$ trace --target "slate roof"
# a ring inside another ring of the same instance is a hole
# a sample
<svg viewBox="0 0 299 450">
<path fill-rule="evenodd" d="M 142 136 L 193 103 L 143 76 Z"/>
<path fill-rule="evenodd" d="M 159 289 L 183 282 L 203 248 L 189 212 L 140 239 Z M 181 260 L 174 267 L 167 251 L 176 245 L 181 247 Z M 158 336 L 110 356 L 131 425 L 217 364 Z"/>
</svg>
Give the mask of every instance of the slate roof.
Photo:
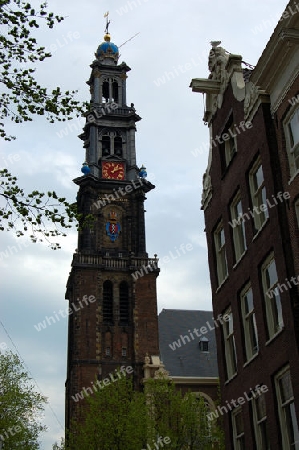
<svg viewBox="0 0 299 450">
<path fill-rule="evenodd" d="M 190 310 L 168 309 L 163 309 L 158 317 L 159 327 L 159 333 L 160 355 L 167 371 L 169 371 L 171 376 L 202 377 L 218 377 L 217 353 L 216 349 L 215 328 L 212 311 Z M 209 351 L 205 352 L 201 350 L 199 343 L 201 339 L 208 340 Z M 206 327 L 207 331 L 203 330 L 204 335 L 198 330 L 202 327 Z M 177 345 L 174 351 L 174 341 L 181 345 L 178 349 Z M 197 337 L 193 331 L 195 327 L 197 330 L 197 334 L 202 336 Z M 189 342 L 186 336 L 191 340 Z"/>
</svg>

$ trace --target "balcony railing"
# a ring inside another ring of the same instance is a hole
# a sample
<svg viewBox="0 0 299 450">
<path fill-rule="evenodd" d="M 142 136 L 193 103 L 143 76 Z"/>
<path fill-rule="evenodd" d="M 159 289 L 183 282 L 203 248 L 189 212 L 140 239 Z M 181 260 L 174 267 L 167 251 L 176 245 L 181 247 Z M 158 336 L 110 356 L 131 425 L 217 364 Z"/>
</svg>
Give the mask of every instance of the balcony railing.
<svg viewBox="0 0 299 450">
<path fill-rule="evenodd" d="M 75 253 L 73 256 L 72 266 L 90 265 L 94 265 L 98 266 L 102 268 L 115 269 L 117 270 L 122 269 L 137 269 L 142 267 L 146 267 L 150 266 L 154 269 L 158 269 L 158 258 L 150 258 L 128 257 L 121 257 L 117 258 L 93 254 L 87 254 Z"/>
</svg>

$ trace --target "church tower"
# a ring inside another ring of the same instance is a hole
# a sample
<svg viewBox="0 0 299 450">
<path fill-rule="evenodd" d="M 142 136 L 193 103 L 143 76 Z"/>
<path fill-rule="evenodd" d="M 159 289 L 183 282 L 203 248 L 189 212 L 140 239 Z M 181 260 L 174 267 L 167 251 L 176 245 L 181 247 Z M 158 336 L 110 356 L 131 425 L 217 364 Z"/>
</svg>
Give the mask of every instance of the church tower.
<svg viewBox="0 0 299 450">
<path fill-rule="evenodd" d="M 131 367 L 135 388 L 139 390 L 143 376 L 143 365 L 146 354 L 159 355 L 156 282 L 159 271 L 157 258 L 149 258 L 146 249 L 144 207 L 147 192 L 155 187 L 146 178 L 145 167 L 137 167 L 135 142 L 136 122 L 141 120 L 132 104 L 128 107 L 126 97 L 126 78 L 130 69 L 125 62 L 118 64 L 119 53 L 116 45 L 111 42 L 108 27 L 109 23 L 107 18 L 106 33 L 96 52 L 89 81 L 91 96 L 90 106 L 81 138 L 87 151 L 82 170 L 84 175 L 73 180 L 79 187 L 77 202 L 79 212 L 85 216 L 91 214 L 94 219 L 91 227 L 86 227 L 78 232 L 78 248 L 73 256 L 72 266 L 67 285 L 66 298 L 69 302 L 68 354 L 66 389 L 66 429 L 72 419 L 81 420 L 83 412 L 82 401 L 73 399 L 85 388 L 90 393 L 95 381 L 109 378 L 120 366 Z"/>
</svg>

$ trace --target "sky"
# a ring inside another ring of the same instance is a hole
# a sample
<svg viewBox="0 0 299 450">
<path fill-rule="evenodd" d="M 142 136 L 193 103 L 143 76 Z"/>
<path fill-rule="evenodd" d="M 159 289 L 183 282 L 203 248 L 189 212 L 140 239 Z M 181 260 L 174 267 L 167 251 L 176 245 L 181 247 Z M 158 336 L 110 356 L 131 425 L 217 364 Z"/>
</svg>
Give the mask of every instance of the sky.
<svg viewBox="0 0 299 450">
<path fill-rule="evenodd" d="M 202 94 L 192 92 L 189 87 L 191 79 L 208 77 L 208 54 L 211 48 L 210 41 L 219 40 L 228 52 L 242 55 L 245 62 L 255 66 L 286 5 L 284 0 L 253 0 L 249 2 L 209 0 L 129 0 L 97 1 L 49 0 L 48 9 L 67 18 L 52 30 L 43 29 L 35 33 L 39 43 L 51 51 L 52 57 L 37 66 L 36 78 L 48 88 L 77 89 L 79 100 L 88 101 L 90 96 L 87 84 L 95 51 L 103 39 L 105 24 L 104 14 L 109 10 L 111 41 L 121 47 L 119 62 L 125 61 L 131 67 L 127 82 L 127 104 L 133 103 L 142 120 L 137 123 L 136 144 L 138 166 L 146 165 L 149 180 L 157 187 L 146 196 L 146 237 L 149 256 L 158 255 L 161 270 L 157 283 L 159 312 L 163 309 L 212 309 L 204 219 L 201 207 L 202 177 L 208 162 L 208 128 L 203 123 L 204 103 Z M 40 390 L 49 400 L 43 420 L 49 430 L 41 437 L 41 450 L 52 450 L 52 444 L 64 434 L 64 386 L 66 374 L 67 318 L 63 318 L 39 331 L 33 326 L 60 309 L 66 309 L 65 289 L 73 253 L 77 246 L 77 235 L 74 229 L 61 241 L 62 250 L 53 251 L 45 244 L 31 244 L 27 237 L 16 239 L 12 233 L 0 232 L 1 310 L 0 341 L 13 351 L 17 349 Z M 42 191 L 53 190 L 74 202 L 78 187 L 71 181 L 81 175 L 80 169 L 86 155 L 79 137 L 84 123 L 82 118 L 66 123 L 49 124 L 42 118 L 36 118 L 33 122 L 24 124 L 8 124 L 8 131 L 17 136 L 17 141 L 0 143 L 0 167 L 5 167 L 18 177 L 20 186 L 29 191 L 35 189 Z M 182 252 L 179 246 L 188 244 L 188 250 Z M 40 4 L 34 0 L 32 6 Z"/>
</svg>

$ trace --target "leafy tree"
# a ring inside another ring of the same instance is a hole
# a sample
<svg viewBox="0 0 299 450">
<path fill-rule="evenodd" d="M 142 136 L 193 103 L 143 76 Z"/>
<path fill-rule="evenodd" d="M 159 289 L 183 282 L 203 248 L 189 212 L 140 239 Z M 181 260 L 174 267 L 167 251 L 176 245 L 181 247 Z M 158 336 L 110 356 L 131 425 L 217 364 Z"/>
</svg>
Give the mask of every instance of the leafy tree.
<svg viewBox="0 0 299 450">
<path fill-rule="evenodd" d="M 5 353 L 0 353 L 0 438 L 3 444 L 3 450 L 35 450 L 39 448 L 38 440 L 39 434 L 46 429 L 40 422 L 40 415 L 44 408 L 47 399 L 33 389 L 34 387 L 18 356 L 10 352 Z"/>
<path fill-rule="evenodd" d="M 11 175 L 7 169 L 0 170 L 0 195 L 5 201 L 4 206 L 0 208 L 0 231 L 7 231 L 14 230 L 18 238 L 28 232 L 32 242 L 47 240 L 53 249 L 61 248 L 59 243 L 51 242 L 51 238 L 59 235 L 66 236 L 64 229 L 71 228 L 73 222 L 81 217 L 76 212 L 76 206 L 69 204 L 64 197 L 58 198 L 57 194 L 53 191 L 46 194 L 35 190 L 27 195 L 17 184 L 17 178 Z"/>
<path fill-rule="evenodd" d="M 86 398 L 86 405 L 82 405 L 81 410 L 85 419 L 83 423 L 73 423 L 71 433 L 69 437 L 69 450 L 130 450 L 154 448 L 161 448 L 162 442 L 164 450 L 220 450 L 224 448 L 221 443 L 220 434 L 216 424 L 210 425 L 207 418 L 207 410 L 202 396 L 198 398 L 191 392 L 184 395 L 177 390 L 172 380 L 163 378 L 146 380 L 144 392 L 134 392 L 131 379 L 124 378 L 111 384 Z"/>
<path fill-rule="evenodd" d="M 86 418 L 83 424 L 77 423 L 73 423 L 72 428 L 73 431 L 69 437 L 69 448 L 73 450 L 134 450 L 142 448 L 147 429 L 147 413 L 146 409 L 145 398 L 142 393 L 133 390 L 132 379 L 123 377 L 116 381 L 100 389 L 93 395 L 87 397 L 86 402 L 82 409 L 83 412 L 85 407 Z"/>
<path fill-rule="evenodd" d="M 65 450 L 65 443 L 64 439 L 61 439 L 61 443 L 59 445 L 57 442 L 54 444 L 53 445 L 52 450 Z"/>
<path fill-rule="evenodd" d="M 197 397 L 194 393 L 188 392 L 183 395 L 181 391 L 177 389 L 171 380 L 163 378 L 157 379 L 150 379 L 146 381 L 145 391 L 149 408 L 150 424 L 149 441 L 154 443 L 157 436 L 168 437 L 171 441 L 170 449 L 177 450 L 201 450 L 222 449 L 221 432 L 216 424 L 211 425 L 208 420 L 207 415 L 207 408 L 202 396 Z"/>
<path fill-rule="evenodd" d="M 47 11 L 47 3 L 42 3 L 38 9 L 33 8 L 30 3 L 19 0 L 0 0 L 0 64 L 1 68 L 0 79 L 1 87 L 0 116 L 1 120 L 9 118 L 16 123 L 31 121 L 33 115 L 45 115 L 50 122 L 72 118 L 74 112 L 81 113 L 82 105 L 74 99 L 75 91 L 67 91 L 63 93 L 59 86 L 49 92 L 47 88 L 40 86 L 34 77 L 36 63 L 43 61 L 51 56 L 44 47 L 39 46 L 32 33 L 34 29 L 39 28 L 42 22 L 51 29 L 57 23 L 61 22 L 64 18 Z M 0 136 L 7 140 L 14 138 L 6 133 L 4 123 L 0 121 Z"/>
<path fill-rule="evenodd" d="M 0 137 L 6 140 L 16 139 L 6 132 L 5 121 L 10 120 L 16 123 L 32 121 L 34 116 L 45 116 L 50 122 L 59 121 L 65 121 L 81 114 L 86 106 L 75 99 L 76 91 L 61 92 L 60 86 L 50 90 L 40 85 L 35 78 L 36 65 L 51 56 L 44 47 L 40 46 L 34 36 L 34 30 L 39 28 L 41 24 L 51 29 L 56 23 L 60 23 L 64 18 L 47 11 L 47 4 L 43 3 L 36 10 L 30 3 L 19 0 L 0 0 Z M 76 215 L 74 207 L 54 192 L 46 194 L 36 190 L 27 194 L 17 183 L 17 178 L 6 169 L 2 169 L 0 173 L 0 196 L 4 201 L 0 208 L 0 230 L 13 230 L 18 238 L 28 231 L 33 242 L 45 240 L 50 241 L 53 236 L 65 235 L 65 229 L 71 227 Z M 53 250 L 60 247 L 58 243 L 52 243 Z"/>
</svg>

